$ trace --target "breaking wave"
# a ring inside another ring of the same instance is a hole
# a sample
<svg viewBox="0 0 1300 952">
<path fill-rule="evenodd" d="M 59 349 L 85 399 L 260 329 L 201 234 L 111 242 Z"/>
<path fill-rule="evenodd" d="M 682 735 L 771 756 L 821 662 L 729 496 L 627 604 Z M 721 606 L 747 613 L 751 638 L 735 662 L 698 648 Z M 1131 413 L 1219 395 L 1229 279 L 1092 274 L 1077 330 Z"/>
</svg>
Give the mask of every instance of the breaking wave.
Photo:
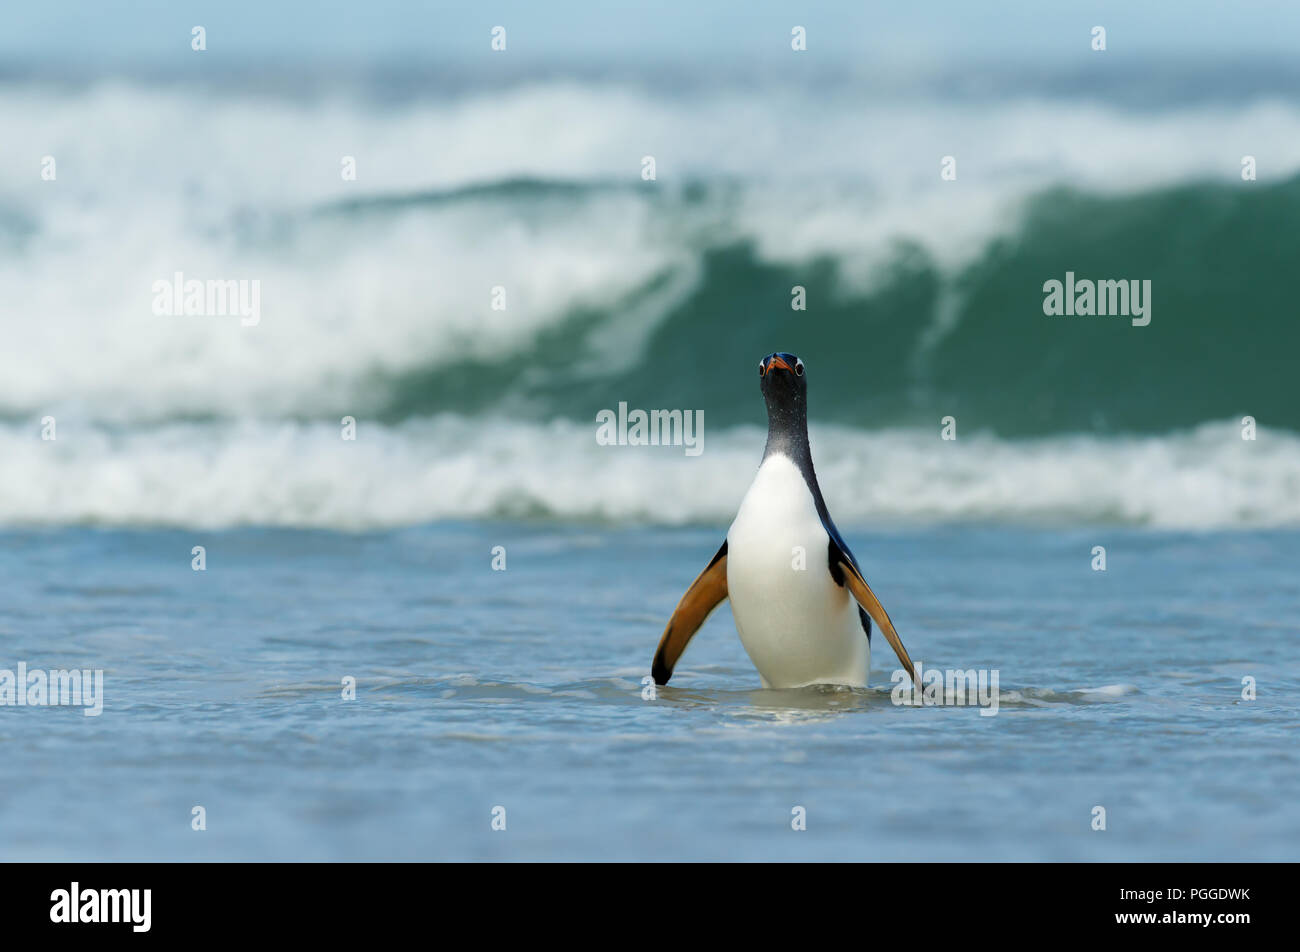
<svg viewBox="0 0 1300 952">
<path fill-rule="evenodd" d="M 1168 527 L 1296 525 L 1300 520 L 1300 408 L 1292 365 L 1300 343 L 1290 279 L 1300 205 L 1300 110 L 1283 102 L 1201 104 L 1145 114 L 1096 103 L 1008 99 L 995 107 L 737 92 L 678 97 L 637 88 L 554 82 L 382 105 L 342 98 L 298 99 L 109 83 L 69 88 L 0 82 L 0 124 L 59 159 L 57 181 L 43 181 L 10 152 L 0 157 L 0 522 L 11 524 L 272 524 L 357 528 L 496 516 L 678 523 L 729 519 L 762 448 L 755 362 L 770 350 L 797 351 L 808 364 L 818 472 L 841 521 L 1104 521 Z M 1066 275 L 1152 281 L 1152 323 L 1139 329 L 1123 319 L 1044 317 L 1042 283 Z M 594 414 L 619 404 L 704 411 L 705 453 L 595 445 Z M 260 281 L 261 318 L 156 316 L 151 287 L 180 271 L 186 278 Z M 1247 152 L 1270 156 L 1257 182 L 1241 182 L 1237 160 Z M 937 440 L 941 416 L 958 419 L 959 441 Z M 939 158 L 957 155 L 957 181 L 939 179 Z M 358 441 L 339 440 L 342 416 L 358 418 Z M 1260 440 L 1240 440 L 1239 420 L 1258 418 Z M 58 441 L 39 440 L 43 417 L 57 418 Z M 657 181 L 640 180 L 644 154 L 656 156 Z M 338 174 L 345 155 L 357 158 L 356 182 Z M 806 289 L 807 311 L 790 309 L 793 287 Z"/>
</svg>

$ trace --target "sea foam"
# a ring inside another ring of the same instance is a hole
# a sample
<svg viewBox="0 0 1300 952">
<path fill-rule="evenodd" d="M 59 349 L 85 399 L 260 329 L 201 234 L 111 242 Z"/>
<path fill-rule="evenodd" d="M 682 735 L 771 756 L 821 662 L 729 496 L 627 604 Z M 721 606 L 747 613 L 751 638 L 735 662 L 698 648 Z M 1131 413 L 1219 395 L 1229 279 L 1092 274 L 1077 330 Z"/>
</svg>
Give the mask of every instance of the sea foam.
<svg viewBox="0 0 1300 952">
<path fill-rule="evenodd" d="M 0 525 L 297 526 L 357 530 L 418 524 L 442 519 L 509 518 L 727 527 L 759 462 L 765 433 L 756 426 L 710 432 L 704 454 L 685 458 L 678 447 L 598 446 L 594 425 L 559 419 L 549 423 L 445 415 L 386 425 L 361 419 L 355 441 L 342 440 L 336 424 L 291 421 L 183 423 L 129 429 L 62 424 L 56 441 L 41 441 L 37 426 L 0 425 Z M 1225 421 L 1156 437 L 1075 436 L 1014 441 L 975 433 L 947 443 L 934 432 L 911 430 L 864 432 L 837 426 L 813 426 L 811 438 L 819 480 L 837 522 L 846 526 L 998 521 L 1034 525 L 1116 524 L 1178 529 L 1300 526 L 1300 436 L 1262 428 L 1256 441 L 1242 441 L 1237 425 Z"/>
</svg>

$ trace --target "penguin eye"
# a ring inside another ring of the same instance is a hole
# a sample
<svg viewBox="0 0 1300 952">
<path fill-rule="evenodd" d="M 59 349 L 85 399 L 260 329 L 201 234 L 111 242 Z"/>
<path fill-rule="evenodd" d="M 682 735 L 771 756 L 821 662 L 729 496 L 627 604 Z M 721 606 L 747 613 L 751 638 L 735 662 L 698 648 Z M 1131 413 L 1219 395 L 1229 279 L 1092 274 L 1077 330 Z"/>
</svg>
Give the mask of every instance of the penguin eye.
<svg viewBox="0 0 1300 952">
<path fill-rule="evenodd" d="M 803 376 L 804 372 L 804 365 L 801 359 L 796 360 L 795 372 L 797 376 Z"/>
<path fill-rule="evenodd" d="M 760 360 L 759 365 L 759 371 L 761 377 L 765 374 L 766 364 L 765 360 Z"/>
</svg>

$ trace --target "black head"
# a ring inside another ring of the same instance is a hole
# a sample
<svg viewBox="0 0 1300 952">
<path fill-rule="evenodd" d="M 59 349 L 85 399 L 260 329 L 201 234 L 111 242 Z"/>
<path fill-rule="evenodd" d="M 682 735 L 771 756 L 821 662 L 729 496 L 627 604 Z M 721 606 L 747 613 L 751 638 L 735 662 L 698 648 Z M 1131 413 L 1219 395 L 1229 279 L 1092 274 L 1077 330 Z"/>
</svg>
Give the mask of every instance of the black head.
<svg viewBox="0 0 1300 952">
<path fill-rule="evenodd" d="M 773 353 L 762 359 L 759 364 L 760 380 L 760 389 L 768 406 L 769 415 L 774 408 L 789 408 L 806 403 L 806 381 L 804 364 L 797 356 L 787 353 Z"/>
<path fill-rule="evenodd" d="M 802 360 L 790 353 L 774 353 L 760 360 L 760 389 L 764 397 L 768 412 L 770 432 L 787 432 L 800 435 L 806 432 L 807 409 L 805 368 Z"/>
</svg>

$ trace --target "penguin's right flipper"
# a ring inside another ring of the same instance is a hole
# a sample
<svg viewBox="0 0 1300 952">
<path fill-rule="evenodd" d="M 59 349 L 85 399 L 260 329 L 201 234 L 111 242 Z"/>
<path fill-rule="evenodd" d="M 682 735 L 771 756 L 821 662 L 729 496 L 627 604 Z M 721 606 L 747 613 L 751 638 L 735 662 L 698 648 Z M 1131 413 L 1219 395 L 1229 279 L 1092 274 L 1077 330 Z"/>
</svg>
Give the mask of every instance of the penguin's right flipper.
<svg viewBox="0 0 1300 952">
<path fill-rule="evenodd" d="M 709 564 L 694 581 L 680 600 L 664 631 L 653 660 L 652 673 L 656 684 L 662 685 L 668 682 L 676 664 L 691 639 L 712 611 L 728 596 L 727 577 L 727 558 L 728 544 L 725 540 Z"/>
</svg>

